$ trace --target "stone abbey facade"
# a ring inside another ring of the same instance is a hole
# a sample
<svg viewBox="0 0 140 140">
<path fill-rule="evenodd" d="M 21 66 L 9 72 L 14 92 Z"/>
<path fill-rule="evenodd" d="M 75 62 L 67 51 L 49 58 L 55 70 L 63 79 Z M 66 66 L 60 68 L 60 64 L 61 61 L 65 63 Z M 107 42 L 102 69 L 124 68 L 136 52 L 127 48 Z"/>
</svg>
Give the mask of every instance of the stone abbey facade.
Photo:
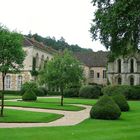
<svg viewBox="0 0 140 140">
<path fill-rule="evenodd" d="M 96 52 L 92 52 L 84 53 L 76 53 L 75 56 L 80 62 L 82 62 L 84 70 L 85 84 L 92 84 L 90 85 L 95 84 L 106 85 L 107 83 L 106 66 L 107 68 L 107 58 L 108 52 L 100 51 Z"/>
<path fill-rule="evenodd" d="M 109 62 L 108 65 L 108 79 L 111 85 L 119 85 L 117 84 L 124 85 L 140 85 L 140 54 L 138 53 L 134 54 L 132 54 L 126 57 L 120 57 L 114 61 L 113 62 Z"/>
<path fill-rule="evenodd" d="M 36 41 L 33 38 L 31 39 L 24 37 L 23 48 L 23 49 L 26 53 L 26 55 L 25 59 L 23 63 L 24 67 L 21 71 L 20 73 L 14 74 L 10 74 L 10 73 L 6 75 L 5 80 L 5 90 L 20 90 L 22 84 L 28 81 L 32 81 L 34 80 L 34 76 L 32 76 L 31 71 L 32 73 L 33 67 L 34 59 L 36 63 L 35 65 L 35 69 L 38 70 L 43 66 L 44 62 L 49 60 L 53 58 L 53 54 L 56 52 L 52 48 L 44 46 L 43 44 Z M 3 76 L 0 76 L 0 91 L 2 88 L 2 81 L 1 77 Z"/>
</svg>

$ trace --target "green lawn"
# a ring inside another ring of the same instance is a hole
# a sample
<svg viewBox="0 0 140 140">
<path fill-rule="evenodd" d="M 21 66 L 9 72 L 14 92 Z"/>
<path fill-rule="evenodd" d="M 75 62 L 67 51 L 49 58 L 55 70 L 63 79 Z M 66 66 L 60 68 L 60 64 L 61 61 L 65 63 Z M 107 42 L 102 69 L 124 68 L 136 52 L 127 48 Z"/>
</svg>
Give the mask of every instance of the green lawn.
<svg viewBox="0 0 140 140">
<path fill-rule="evenodd" d="M 78 111 L 84 109 L 83 107 L 73 106 L 75 105 L 64 104 L 64 106 L 62 106 L 60 105 L 60 101 L 56 103 L 52 102 L 41 102 L 35 101 L 37 102 L 31 102 L 17 101 L 5 101 L 5 105 L 10 106 L 15 106 L 30 107 L 38 108 L 49 109 L 54 109 L 61 110 L 74 111 Z"/>
<path fill-rule="evenodd" d="M 5 109 L 4 112 L 4 117 L 0 117 L 0 122 L 49 122 L 57 119 L 63 116 L 64 115 L 49 113 L 44 113 L 28 111 L 15 110 L 11 109 Z"/>
<path fill-rule="evenodd" d="M 140 140 L 140 102 L 138 101 L 130 101 L 129 103 L 132 111 L 123 113 L 120 119 L 118 120 L 113 120 L 109 121 L 105 120 L 100 120 L 88 119 L 80 124 L 75 126 L 59 127 L 50 127 L 30 128 L 11 128 L 0 129 L 0 139 L 9 140 L 59 140 L 107 140 Z"/>
<path fill-rule="evenodd" d="M 90 105 L 94 105 L 95 104 L 97 100 L 93 99 L 87 99 L 73 98 L 64 98 L 64 103 L 69 104 L 81 104 Z M 38 98 L 38 102 L 42 102 L 47 103 L 45 102 L 50 103 L 59 103 L 60 101 L 60 99 L 58 98 Z"/>
<path fill-rule="evenodd" d="M 19 95 L 12 95 L 8 94 L 10 95 L 7 94 L 5 95 L 4 96 L 4 100 L 15 99 L 21 99 L 21 96 Z"/>
</svg>

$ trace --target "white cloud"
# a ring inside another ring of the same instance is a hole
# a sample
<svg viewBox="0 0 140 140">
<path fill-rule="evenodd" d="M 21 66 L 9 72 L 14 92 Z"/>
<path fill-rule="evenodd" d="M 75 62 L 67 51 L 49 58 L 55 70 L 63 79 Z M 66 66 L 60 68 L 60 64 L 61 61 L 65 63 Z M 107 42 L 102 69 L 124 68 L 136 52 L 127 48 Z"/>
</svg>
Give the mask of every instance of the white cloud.
<svg viewBox="0 0 140 140">
<path fill-rule="evenodd" d="M 12 30 L 17 29 L 18 31 L 22 31 L 23 34 L 28 34 L 30 30 L 33 33 L 37 33 L 43 36 L 54 36 L 58 39 L 62 36 L 65 38 L 68 43 L 73 44 L 77 44 L 85 48 L 91 48 L 95 51 L 100 50 L 105 50 L 105 48 L 99 42 L 92 42 L 91 36 L 89 32 L 91 21 L 93 17 L 93 12 L 94 10 L 90 0 L 0 0 L 1 5 L 0 8 L 0 22 L 4 24 Z"/>
</svg>

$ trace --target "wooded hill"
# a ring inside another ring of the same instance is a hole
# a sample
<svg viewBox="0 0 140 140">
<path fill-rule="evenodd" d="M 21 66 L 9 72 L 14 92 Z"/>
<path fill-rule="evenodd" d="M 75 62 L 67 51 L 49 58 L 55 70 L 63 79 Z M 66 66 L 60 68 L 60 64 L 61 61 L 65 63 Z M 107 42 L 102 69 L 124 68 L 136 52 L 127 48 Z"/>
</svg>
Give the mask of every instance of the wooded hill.
<svg viewBox="0 0 140 140">
<path fill-rule="evenodd" d="M 92 52 L 92 49 L 81 48 L 81 47 L 76 44 L 75 45 L 71 45 L 67 43 L 63 37 L 60 38 L 62 39 L 56 40 L 55 37 L 51 38 L 52 37 L 43 37 L 37 34 L 32 34 L 34 35 L 29 34 L 28 35 L 24 35 L 30 38 L 33 38 L 39 42 L 41 42 L 45 44 L 46 46 L 50 46 L 54 49 L 60 51 L 64 51 L 62 50 L 67 49 L 73 52 Z"/>
</svg>

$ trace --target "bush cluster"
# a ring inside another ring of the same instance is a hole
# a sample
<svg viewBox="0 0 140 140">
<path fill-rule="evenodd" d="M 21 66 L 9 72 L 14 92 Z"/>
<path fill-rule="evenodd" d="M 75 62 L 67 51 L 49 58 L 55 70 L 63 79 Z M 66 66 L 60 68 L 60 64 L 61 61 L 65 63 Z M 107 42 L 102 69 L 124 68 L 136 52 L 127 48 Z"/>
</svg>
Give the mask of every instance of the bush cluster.
<svg viewBox="0 0 140 140">
<path fill-rule="evenodd" d="M 43 87 L 40 87 L 35 90 L 35 94 L 38 96 L 43 96 L 47 95 L 47 89 Z"/>
<path fill-rule="evenodd" d="M 91 118 L 98 119 L 114 120 L 119 118 L 121 114 L 121 111 L 119 107 L 112 98 L 107 95 L 103 95 L 98 101 L 95 105 L 94 104 L 90 112 L 90 114 Z"/>
<path fill-rule="evenodd" d="M 57 91 L 48 91 L 48 94 L 46 94 L 51 96 L 54 95 L 61 95 L 61 92 Z"/>
<path fill-rule="evenodd" d="M 97 85 L 89 85 L 81 87 L 80 92 L 79 90 L 79 95 L 80 97 L 89 98 L 95 98 L 96 99 L 97 97 L 98 99 L 101 94 L 101 88 Z"/>
<path fill-rule="evenodd" d="M 80 87 L 79 85 L 74 85 L 76 86 L 71 86 L 65 89 L 64 92 L 64 97 L 79 97 L 79 93 Z"/>
<path fill-rule="evenodd" d="M 112 95 L 121 94 L 125 96 L 127 98 L 125 99 L 139 100 L 140 98 L 140 86 L 134 86 L 124 85 L 121 85 L 117 86 L 107 86 L 102 89 L 103 94 L 111 95 L 112 97 Z"/>
</svg>

